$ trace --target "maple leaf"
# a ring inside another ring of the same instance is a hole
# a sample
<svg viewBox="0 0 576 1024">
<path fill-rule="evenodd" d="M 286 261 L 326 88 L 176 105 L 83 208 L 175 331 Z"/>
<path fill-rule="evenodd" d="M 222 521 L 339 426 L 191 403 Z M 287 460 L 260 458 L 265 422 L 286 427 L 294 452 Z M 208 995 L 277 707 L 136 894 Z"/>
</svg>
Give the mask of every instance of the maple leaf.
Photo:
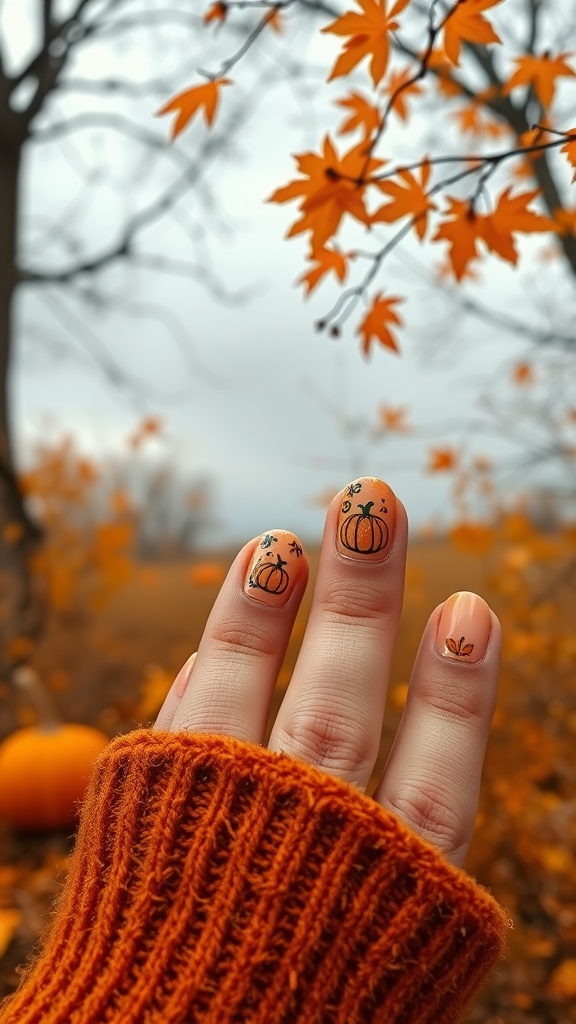
<svg viewBox="0 0 576 1024">
<path fill-rule="evenodd" d="M 561 147 L 560 152 L 566 153 L 569 162 L 575 170 L 572 180 L 573 184 L 576 180 L 576 128 L 564 133 L 571 138 L 569 138 L 565 145 Z"/>
<path fill-rule="evenodd" d="M 452 448 L 435 448 L 430 450 L 429 454 L 430 460 L 427 468 L 429 472 L 449 471 L 455 468 L 457 464 L 457 454 Z"/>
<path fill-rule="evenodd" d="M 482 103 L 476 97 L 472 102 L 456 110 L 451 112 L 451 116 L 458 122 L 458 127 L 463 134 L 469 133 L 479 136 L 483 135 L 489 138 L 498 138 L 509 133 L 509 127 L 501 122 L 487 116 Z"/>
<path fill-rule="evenodd" d="M 366 156 L 366 142 L 363 141 L 340 157 L 328 135 L 324 139 L 323 154 L 307 153 L 296 156 L 299 171 L 308 177 L 296 179 L 273 193 L 266 201 L 282 203 L 303 196 L 299 209 L 303 216 L 289 230 L 286 237 L 291 237 L 308 230 L 312 231 L 311 245 L 314 252 L 322 247 L 337 232 L 342 216 L 346 213 L 365 224 L 370 225 L 370 216 L 364 204 L 364 193 L 372 173 L 383 165 L 385 161 Z M 366 184 L 359 184 L 358 179 L 364 171 Z"/>
<path fill-rule="evenodd" d="M 487 215 L 478 213 L 469 202 L 447 197 L 450 204 L 447 218 L 440 225 L 432 241 L 447 240 L 451 246 L 449 257 L 457 280 L 461 280 L 470 261 L 478 257 L 477 242 L 482 240 L 489 250 L 495 252 L 510 263 L 516 264 L 518 256 L 513 237 L 513 232 L 528 233 L 550 231 L 557 232 L 558 228 L 554 221 L 528 208 L 528 204 L 540 193 L 537 189 L 514 197 L 510 196 L 512 185 L 502 193 L 492 214 Z"/>
<path fill-rule="evenodd" d="M 446 219 L 441 223 L 432 241 L 446 240 L 450 245 L 449 258 L 456 278 L 459 282 L 465 274 L 469 262 L 478 257 L 477 241 L 483 237 L 483 217 L 474 210 L 466 200 L 462 200 L 448 196 L 449 208 Z"/>
<path fill-rule="evenodd" d="M 338 130 L 338 134 L 346 134 L 354 131 L 358 128 L 362 129 L 366 139 L 380 127 L 381 119 L 378 109 L 371 104 L 359 93 L 352 93 L 348 96 L 336 101 L 336 105 L 351 111 L 350 115 L 342 124 Z"/>
<path fill-rule="evenodd" d="M 372 215 L 371 223 L 385 222 L 390 223 L 409 215 L 413 217 L 415 229 L 421 242 L 424 238 L 427 230 L 428 212 L 438 207 L 431 201 L 425 191 L 430 175 L 430 164 L 425 160 L 420 169 L 420 183 L 410 170 L 402 170 L 398 175 L 399 181 L 386 181 L 378 183 L 378 189 L 391 198 L 391 202 L 381 207 Z"/>
<path fill-rule="evenodd" d="M 387 95 L 392 98 L 393 96 L 392 108 L 398 115 L 401 120 L 406 121 L 408 117 L 407 101 L 409 97 L 421 94 L 423 91 L 420 81 L 414 80 L 414 72 L 409 68 L 397 70 L 392 70 L 389 74 L 386 84 L 382 88 L 383 95 Z"/>
<path fill-rule="evenodd" d="M 274 31 L 279 34 L 283 31 L 284 27 L 280 12 L 278 8 L 270 9 L 265 16 L 265 20 L 268 26 Z"/>
<path fill-rule="evenodd" d="M 561 208 L 556 208 L 553 212 L 553 217 L 555 222 L 558 226 L 559 233 L 576 235 L 576 208 L 568 210 Z"/>
<path fill-rule="evenodd" d="M 513 186 L 509 186 L 500 196 L 496 207 L 492 214 L 484 217 L 484 240 L 490 250 L 496 252 L 503 258 L 513 264 L 517 263 L 518 256 L 513 237 L 513 232 L 533 233 L 550 231 L 557 233 L 558 227 L 554 221 L 528 208 L 529 203 L 540 193 L 539 189 L 523 193 L 513 197 L 510 195 Z"/>
<path fill-rule="evenodd" d="M 323 28 L 321 32 L 350 37 L 344 45 L 344 50 L 337 59 L 327 81 L 346 75 L 365 57 L 371 56 L 370 71 L 375 87 L 385 74 L 390 52 L 389 33 L 397 29 L 399 24 L 395 19 L 408 4 L 410 0 L 397 0 L 388 14 L 387 7 L 387 0 L 356 0 L 363 13 L 347 12 Z"/>
<path fill-rule="evenodd" d="M 528 385 L 534 383 L 534 373 L 532 365 L 530 363 L 522 362 L 516 365 L 511 373 L 511 377 L 514 383 L 520 385 Z"/>
<path fill-rule="evenodd" d="M 203 16 L 203 20 L 206 25 L 212 22 L 224 22 L 228 13 L 228 8 L 227 3 L 222 0 L 216 0 L 208 9 Z"/>
<path fill-rule="evenodd" d="M 406 418 L 408 411 L 406 407 L 393 407 L 381 405 L 378 411 L 378 415 L 381 426 L 386 430 L 402 432 L 409 432 L 412 428 L 406 422 Z"/>
<path fill-rule="evenodd" d="M 404 301 L 401 297 L 393 296 L 386 298 L 382 297 L 383 293 L 378 293 L 375 297 L 372 305 L 359 327 L 357 332 L 363 335 L 362 349 L 365 356 L 369 356 L 372 340 L 377 339 L 381 344 L 395 352 L 399 351 L 395 340 L 388 326 L 391 323 L 402 327 L 403 321 L 392 307 L 398 303 Z"/>
<path fill-rule="evenodd" d="M 497 43 L 502 42 L 491 24 L 483 15 L 484 11 L 502 2 L 502 0 L 459 0 L 444 22 L 444 46 L 446 54 L 454 65 L 459 66 L 459 60 L 461 45 L 464 41 L 477 44 Z"/>
<path fill-rule="evenodd" d="M 356 256 L 354 252 L 345 253 L 336 248 L 323 247 L 311 253 L 309 258 L 317 264 L 298 279 L 297 283 L 304 283 L 307 298 L 326 275 L 332 271 L 341 282 L 345 280 L 348 270 L 348 261 Z"/>
<path fill-rule="evenodd" d="M 461 95 L 463 90 L 461 85 L 452 77 L 453 66 L 443 49 L 434 49 L 426 58 L 426 67 L 436 73 L 439 90 L 448 98 Z M 424 53 L 422 53 L 420 58 L 424 58 Z"/>
<path fill-rule="evenodd" d="M 566 52 L 552 58 L 547 52 L 539 57 L 529 54 L 514 58 L 517 65 L 516 70 L 504 86 L 502 91 L 504 95 L 509 94 L 515 87 L 526 85 L 531 86 L 543 107 L 548 109 L 553 102 L 557 78 L 562 76 L 567 77 L 576 77 L 576 72 L 564 61 L 570 54 Z"/>
<path fill-rule="evenodd" d="M 232 84 L 231 79 L 222 78 L 209 81 L 202 85 L 193 87 L 178 94 L 156 112 L 156 116 L 160 116 L 177 111 L 178 115 L 172 129 L 172 141 L 180 134 L 192 118 L 203 108 L 205 120 L 209 126 L 213 123 L 219 102 L 219 89 L 225 85 Z"/>
</svg>

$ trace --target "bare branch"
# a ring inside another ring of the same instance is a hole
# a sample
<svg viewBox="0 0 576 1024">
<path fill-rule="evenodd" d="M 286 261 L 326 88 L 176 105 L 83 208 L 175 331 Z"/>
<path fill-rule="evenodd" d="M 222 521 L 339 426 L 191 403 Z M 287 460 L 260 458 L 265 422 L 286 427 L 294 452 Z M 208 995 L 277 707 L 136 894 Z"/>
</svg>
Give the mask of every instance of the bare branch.
<svg viewBox="0 0 576 1024">
<path fill-rule="evenodd" d="M 216 300 L 224 305 L 235 306 L 241 306 L 259 293 L 260 289 L 255 286 L 234 292 L 229 291 L 224 284 L 220 281 L 203 265 L 194 264 L 188 261 L 134 251 L 132 255 L 132 262 L 138 266 L 167 273 L 173 275 L 182 275 L 188 280 L 193 279 L 203 284 Z"/>
<path fill-rule="evenodd" d="M 169 142 L 164 135 L 154 133 L 120 115 L 110 112 L 89 111 L 74 116 L 64 121 L 60 121 L 45 128 L 33 130 L 30 137 L 39 142 L 48 142 L 61 137 L 69 138 L 72 132 L 94 129 L 105 129 L 122 134 L 148 148 L 158 150 L 164 153 L 182 167 L 188 168 L 190 164 L 189 158 L 180 150 Z"/>
<path fill-rule="evenodd" d="M 103 347 L 101 340 L 86 322 L 85 318 L 79 316 L 65 304 L 61 296 L 46 291 L 41 294 L 41 299 L 56 318 L 70 333 L 74 340 L 79 342 L 91 357 L 109 383 L 115 388 L 126 392 L 140 417 L 146 410 L 146 399 L 175 402 L 189 397 L 189 387 L 171 392 L 162 391 L 136 375 L 132 369 L 128 374 L 118 365 Z"/>
<path fill-rule="evenodd" d="M 42 0 L 42 30 L 43 48 L 47 46 L 51 28 L 52 20 L 52 0 Z"/>
<path fill-rule="evenodd" d="M 538 33 L 539 21 L 539 17 L 541 10 L 541 5 L 540 0 L 527 0 L 528 4 L 530 21 L 529 32 L 529 36 L 526 44 L 526 48 L 525 52 L 528 54 L 534 54 L 536 41 Z"/>
</svg>

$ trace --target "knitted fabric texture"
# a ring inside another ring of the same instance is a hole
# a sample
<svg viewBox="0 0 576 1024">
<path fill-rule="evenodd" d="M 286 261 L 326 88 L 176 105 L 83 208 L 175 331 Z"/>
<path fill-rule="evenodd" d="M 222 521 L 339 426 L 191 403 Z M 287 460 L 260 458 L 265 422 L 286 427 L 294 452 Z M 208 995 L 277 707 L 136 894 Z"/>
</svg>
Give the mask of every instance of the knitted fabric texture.
<svg viewBox="0 0 576 1024">
<path fill-rule="evenodd" d="M 68 876 L 39 949 L 24 971 L 20 987 L 0 1008 L 0 1024 L 398 1024 L 445 1024 L 456 1021 L 501 954 L 509 920 L 486 890 L 358 789 L 300 761 L 253 744 L 218 735 L 140 729 L 113 740 L 96 761 L 82 809 Z"/>
</svg>

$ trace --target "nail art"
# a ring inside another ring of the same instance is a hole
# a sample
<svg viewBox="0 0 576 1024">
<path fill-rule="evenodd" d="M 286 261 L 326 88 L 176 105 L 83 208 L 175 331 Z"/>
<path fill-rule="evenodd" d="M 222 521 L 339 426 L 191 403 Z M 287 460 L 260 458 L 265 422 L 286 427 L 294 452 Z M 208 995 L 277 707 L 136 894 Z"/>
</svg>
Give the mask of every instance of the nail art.
<svg viewBox="0 0 576 1024">
<path fill-rule="evenodd" d="M 179 672 L 174 682 L 174 692 L 178 697 L 182 697 L 186 690 L 194 663 L 196 658 L 197 652 L 194 652 L 187 660 Z"/>
<path fill-rule="evenodd" d="M 469 662 L 475 663 L 481 660 L 486 651 L 492 627 L 492 622 L 489 607 L 481 597 L 471 592 L 460 592 L 451 596 L 444 604 L 439 620 L 435 647 L 442 656 L 462 663 Z"/>
<path fill-rule="evenodd" d="M 263 534 L 257 543 L 244 586 L 245 592 L 263 603 L 282 606 L 287 602 L 301 571 L 300 567 L 304 562 L 303 548 L 298 539 L 291 532 L 279 530 Z"/>
<path fill-rule="evenodd" d="M 342 492 L 340 510 L 337 523 L 336 544 L 338 551 L 347 557 L 365 561 L 381 561 L 386 557 L 392 547 L 395 521 L 396 499 L 390 487 L 378 478 L 366 477 L 352 482 Z"/>
</svg>

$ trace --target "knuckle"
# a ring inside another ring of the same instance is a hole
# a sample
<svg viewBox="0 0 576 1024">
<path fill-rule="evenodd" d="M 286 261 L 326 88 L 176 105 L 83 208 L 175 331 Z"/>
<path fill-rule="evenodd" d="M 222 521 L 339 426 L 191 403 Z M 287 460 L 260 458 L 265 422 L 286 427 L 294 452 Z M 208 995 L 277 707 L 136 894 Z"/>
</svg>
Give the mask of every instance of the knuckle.
<svg viewBox="0 0 576 1024">
<path fill-rule="evenodd" d="M 322 595 L 319 601 L 319 606 L 322 613 L 331 620 L 350 624 L 356 626 L 364 624 L 373 628 L 382 622 L 388 609 L 386 600 L 379 588 L 369 584 L 361 586 L 342 579 L 335 579 L 326 584 Z"/>
<path fill-rule="evenodd" d="M 463 822 L 446 797 L 442 797 L 437 789 L 435 790 L 428 786 L 410 785 L 388 797 L 386 802 L 389 809 L 427 840 L 439 848 L 446 854 L 452 855 L 467 846 L 470 840 Z"/>
<path fill-rule="evenodd" d="M 419 685 L 418 694 L 427 711 L 437 712 L 445 719 L 454 719 L 469 722 L 484 722 L 488 716 L 488 708 L 485 693 L 481 687 L 470 685 L 457 685 L 428 678 Z"/>
<path fill-rule="evenodd" d="M 313 712 L 299 713 L 294 714 L 288 723 L 280 729 L 279 744 L 285 752 L 325 770 L 345 777 L 349 775 L 355 777 L 372 767 L 373 759 L 370 738 L 367 731 L 358 729 L 356 722 L 353 728 L 349 718 L 337 713 L 332 709 L 328 712 L 319 709 Z"/>
<path fill-rule="evenodd" d="M 220 654 L 248 657 L 265 657 L 273 655 L 277 646 L 271 635 L 264 630 L 256 628 L 248 622 L 229 620 L 221 622 L 214 626 L 211 632 L 211 642 Z"/>
</svg>

